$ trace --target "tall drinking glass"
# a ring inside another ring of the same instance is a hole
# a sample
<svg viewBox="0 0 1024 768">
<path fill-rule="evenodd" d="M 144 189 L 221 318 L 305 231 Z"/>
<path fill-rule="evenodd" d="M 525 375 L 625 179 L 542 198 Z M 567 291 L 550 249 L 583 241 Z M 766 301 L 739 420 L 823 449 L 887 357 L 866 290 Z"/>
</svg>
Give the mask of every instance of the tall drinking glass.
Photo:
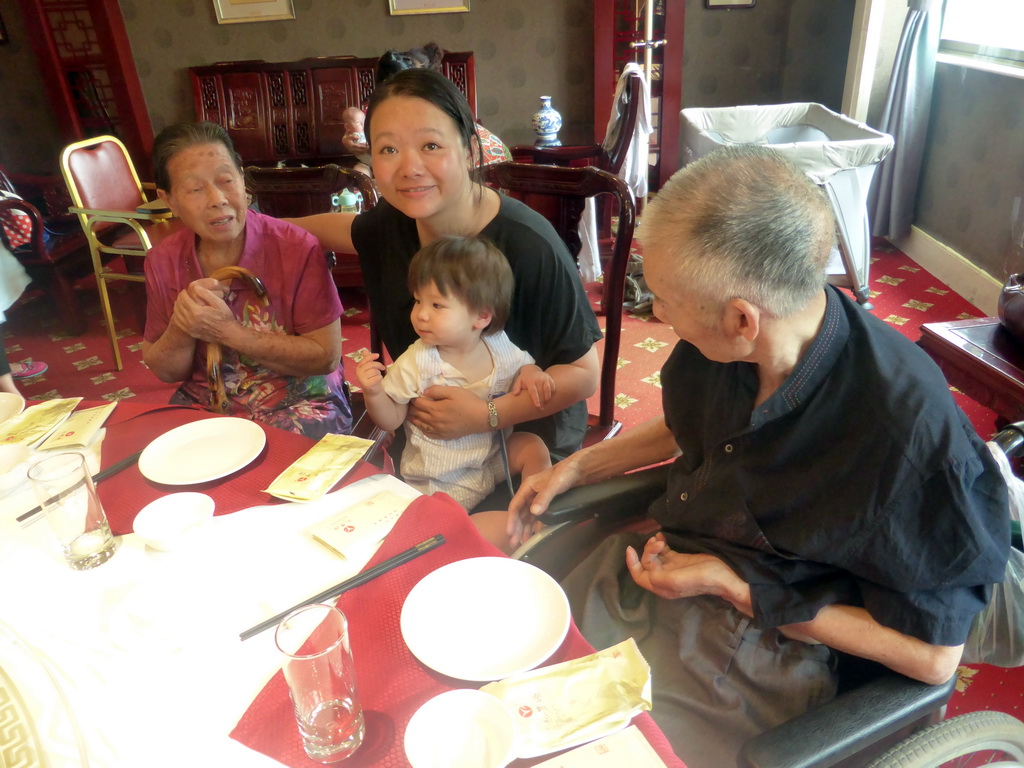
<svg viewBox="0 0 1024 768">
<path fill-rule="evenodd" d="M 64 453 L 39 460 L 29 468 L 28 475 L 47 520 L 60 542 L 66 562 L 74 570 L 87 570 L 102 564 L 112 557 L 117 547 L 117 541 L 112 534 L 105 514 L 95 489 L 84 455 L 77 453 Z"/>
<path fill-rule="evenodd" d="M 297 609 L 284 618 L 276 628 L 275 641 L 284 658 L 282 669 L 288 686 L 305 752 L 311 759 L 324 763 L 332 763 L 348 757 L 361 745 L 364 734 L 364 721 L 357 690 L 346 617 L 338 608 L 321 604 L 314 604 Z"/>
</svg>

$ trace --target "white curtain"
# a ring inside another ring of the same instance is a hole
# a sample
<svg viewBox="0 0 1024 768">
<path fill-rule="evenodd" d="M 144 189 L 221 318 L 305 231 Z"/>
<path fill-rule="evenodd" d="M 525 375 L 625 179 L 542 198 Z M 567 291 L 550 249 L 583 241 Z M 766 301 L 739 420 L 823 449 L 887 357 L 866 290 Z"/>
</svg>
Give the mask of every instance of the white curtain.
<svg viewBox="0 0 1024 768">
<path fill-rule="evenodd" d="M 909 234 L 913 218 L 930 112 L 934 73 L 942 20 L 942 0 L 908 0 L 908 10 L 891 75 L 883 114 L 878 128 L 895 139 L 895 150 L 879 165 L 868 200 L 872 235 L 896 238 Z"/>
</svg>

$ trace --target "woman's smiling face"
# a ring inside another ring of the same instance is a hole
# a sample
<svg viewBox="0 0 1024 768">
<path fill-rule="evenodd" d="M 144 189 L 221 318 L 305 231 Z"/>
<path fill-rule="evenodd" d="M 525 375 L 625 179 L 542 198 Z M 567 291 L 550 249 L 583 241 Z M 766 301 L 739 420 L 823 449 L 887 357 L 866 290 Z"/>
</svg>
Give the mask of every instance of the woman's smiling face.
<svg viewBox="0 0 1024 768">
<path fill-rule="evenodd" d="M 421 220 L 449 213 L 471 199 L 473 185 L 470 179 L 471 151 L 463 144 L 456 124 L 449 116 L 426 100 L 410 96 L 394 96 L 380 103 L 374 111 L 370 139 L 374 177 L 379 191 L 388 202 L 411 218 Z"/>
</svg>

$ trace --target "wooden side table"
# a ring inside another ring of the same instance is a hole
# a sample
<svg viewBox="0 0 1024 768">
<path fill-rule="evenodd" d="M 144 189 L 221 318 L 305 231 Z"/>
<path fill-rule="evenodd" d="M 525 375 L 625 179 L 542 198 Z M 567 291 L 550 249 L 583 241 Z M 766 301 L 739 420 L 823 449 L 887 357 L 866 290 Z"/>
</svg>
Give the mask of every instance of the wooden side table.
<svg viewBox="0 0 1024 768">
<path fill-rule="evenodd" d="M 1003 328 L 998 318 L 985 318 L 925 324 L 921 326 L 922 335 L 918 343 L 937 363 L 950 384 L 982 405 L 991 409 L 1007 423 L 1024 419 L 1024 340 L 1019 340 Z"/>
</svg>

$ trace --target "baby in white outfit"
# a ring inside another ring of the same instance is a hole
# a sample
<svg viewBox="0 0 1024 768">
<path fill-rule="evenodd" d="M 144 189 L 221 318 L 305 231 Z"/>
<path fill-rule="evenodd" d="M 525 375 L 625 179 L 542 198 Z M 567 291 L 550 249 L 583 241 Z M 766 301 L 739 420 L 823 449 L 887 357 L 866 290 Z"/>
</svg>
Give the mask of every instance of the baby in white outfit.
<svg viewBox="0 0 1024 768">
<path fill-rule="evenodd" d="M 364 356 L 355 370 L 370 415 L 379 427 L 392 431 L 404 423 L 407 442 L 400 461 L 404 481 L 426 493 L 443 491 L 471 510 L 508 475 L 527 477 L 550 467 L 550 456 L 541 438 L 529 432 L 501 431 L 493 399 L 509 392 L 528 391 L 536 407 L 541 410 L 554 394 L 554 380 L 535 364 L 532 357 L 512 343 L 503 330 L 510 308 L 514 278 L 506 257 L 491 244 L 480 238 L 442 237 L 420 250 L 409 265 L 409 288 L 415 299 L 410 321 L 420 338 L 386 370 L 375 354 Z M 462 386 L 488 402 L 490 430 L 448 440 L 438 439 L 407 420 L 408 402 L 433 385 Z M 507 469 L 500 445 L 505 440 Z"/>
</svg>

